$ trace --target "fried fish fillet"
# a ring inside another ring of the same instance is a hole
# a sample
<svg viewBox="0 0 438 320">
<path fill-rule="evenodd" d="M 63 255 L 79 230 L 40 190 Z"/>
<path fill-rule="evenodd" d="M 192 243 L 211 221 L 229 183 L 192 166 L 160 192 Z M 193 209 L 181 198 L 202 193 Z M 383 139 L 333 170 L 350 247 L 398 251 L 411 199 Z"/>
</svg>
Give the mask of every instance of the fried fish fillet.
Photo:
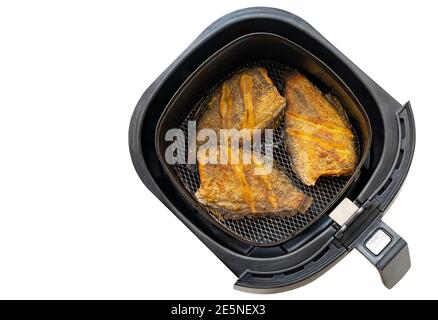
<svg viewBox="0 0 438 320">
<path fill-rule="evenodd" d="M 201 184 L 195 195 L 199 202 L 214 209 L 225 219 L 239 219 L 245 217 L 278 216 L 292 216 L 298 213 L 305 213 L 312 203 L 312 198 L 306 195 L 293 185 L 292 181 L 281 171 L 274 167 L 267 167 L 266 162 L 262 162 L 260 157 L 255 154 L 249 155 L 249 161 L 243 162 L 242 150 L 240 147 L 240 162 L 236 164 L 230 161 L 226 164 L 205 164 L 199 163 L 199 171 Z"/>
<path fill-rule="evenodd" d="M 200 119 L 197 124 L 198 130 L 206 128 L 215 130 L 218 134 L 219 129 L 262 129 L 269 128 L 274 125 L 276 119 L 285 108 L 286 104 L 285 98 L 281 96 L 270 78 L 266 69 L 261 67 L 253 67 L 241 70 L 225 81 L 214 91 L 207 103 L 206 110 Z"/>
<path fill-rule="evenodd" d="M 353 174 L 358 162 L 358 156 L 356 150 L 356 138 L 347 117 L 338 100 L 333 95 L 325 95 L 302 74 L 296 71 L 287 75 L 285 79 L 285 94 L 287 102 L 285 117 L 285 135 L 286 145 L 291 158 L 293 170 L 305 185 L 314 186 L 319 176 L 341 176 Z"/>
</svg>

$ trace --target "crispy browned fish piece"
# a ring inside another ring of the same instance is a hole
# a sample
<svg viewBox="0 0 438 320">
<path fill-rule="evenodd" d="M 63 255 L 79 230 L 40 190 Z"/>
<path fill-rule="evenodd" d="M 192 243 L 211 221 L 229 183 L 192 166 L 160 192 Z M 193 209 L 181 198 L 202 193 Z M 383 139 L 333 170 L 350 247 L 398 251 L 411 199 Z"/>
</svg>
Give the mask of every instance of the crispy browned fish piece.
<svg viewBox="0 0 438 320">
<path fill-rule="evenodd" d="M 314 186 L 319 176 L 331 176 L 352 175 L 357 165 L 358 157 L 355 146 L 356 138 L 346 115 L 340 104 L 334 96 L 325 95 L 302 74 L 296 71 L 287 75 L 285 79 L 285 94 L 287 102 L 285 117 L 285 138 L 288 151 L 291 157 L 293 170 L 305 185 Z"/>
<path fill-rule="evenodd" d="M 201 184 L 195 195 L 199 202 L 214 209 L 225 219 L 237 219 L 245 217 L 280 216 L 292 216 L 298 213 L 305 213 L 312 203 L 312 198 L 306 195 L 293 185 L 292 181 L 281 171 L 277 168 L 273 167 L 271 172 L 267 171 L 266 163 L 260 161 L 261 158 L 255 154 L 249 156 L 250 162 L 243 162 L 242 151 L 240 148 L 240 162 L 237 164 L 232 164 L 231 160 L 227 165 L 217 164 L 203 164 L 199 163 L 199 169 Z M 265 173 L 263 176 L 258 173 Z M 260 170 L 256 173 L 256 168 Z"/>
<path fill-rule="evenodd" d="M 223 82 L 212 94 L 206 106 L 206 110 L 200 119 L 197 124 L 198 130 L 205 128 L 212 129 L 218 132 L 219 129 L 262 129 L 269 128 L 274 125 L 275 121 L 286 106 L 285 98 L 280 95 L 277 89 L 269 77 L 266 69 L 261 67 L 253 67 L 244 69 L 238 72 L 229 79 Z"/>
</svg>

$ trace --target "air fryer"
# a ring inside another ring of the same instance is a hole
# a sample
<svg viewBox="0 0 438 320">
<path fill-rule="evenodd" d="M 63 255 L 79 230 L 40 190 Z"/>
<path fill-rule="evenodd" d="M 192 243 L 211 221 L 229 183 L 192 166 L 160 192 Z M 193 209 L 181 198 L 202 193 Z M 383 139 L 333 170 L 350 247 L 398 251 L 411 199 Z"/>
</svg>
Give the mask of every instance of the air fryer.
<svg viewBox="0 0 438 320">
<path fill-rule="evenodd" d="M 399 191 L 409 169 L 414 150 L 415 140 L 414 121 L 410 104 L 401 105 L 365 74 L 307 23 L 293 14 L 273 8 L 248 8 L 231 13 L 213 23 L 157 78 L 141 97 L 132 116 L 129 133 L 129 144 L 133 163 L 143 183 L 238 277 L 235 288 L 253 292 L 277 292 L 301 286 L 318 277 L 354 249 L 358 250 L 378 269 L 385 287 L 392 288 L 410 269 L 409 249 L 406 242 L 382 221 L 382 217 Z M 164 158 L 164 152 L 169 143 L 164 138 L 167 129 L 179 128 L 187 135 L 187 122 L 196 119 L 212 87 L 237 70 L 252 65 L 264 66 L 281 94 L 283 73 L 297 68 L 315 82 L 322 90 L 334 93 L 341 102 L 358 137 L 359 165 L 351 177 L 322 177 L 316 187 L 305 187 L 293 174 L 282 140 L 282 121 L 274 132 L 274 140 L 278 146 L 273 158 L 291 178 L 296 185 L 315 199 L 307 214 L 285 218 L 273 217 L 224 221 L 217 218 L 211 210 L 199 204 L 193 196 L 199 186 L 199 176 L 193 166 L 183 164 L 169 165 Z"/>
</svg>

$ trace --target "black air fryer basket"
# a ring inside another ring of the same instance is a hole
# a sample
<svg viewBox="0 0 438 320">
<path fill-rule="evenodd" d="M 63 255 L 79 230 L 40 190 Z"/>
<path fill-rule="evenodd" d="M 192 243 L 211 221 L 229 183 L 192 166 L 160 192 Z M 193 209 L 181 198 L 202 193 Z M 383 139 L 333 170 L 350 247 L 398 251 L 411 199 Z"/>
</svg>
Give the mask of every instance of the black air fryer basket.
<svg viewBox="0 0 438 320">
<path fill-rule="evenodd" d="M 135 168 L 145 185 L 237 275 L 236 288 L 259 292 L 274 292 L 293 288 L 312 281 L 355 248 L 377 267 L 385 285 L 390 289 L 404 276 L 410 267 L 410 261 L 407 243 L 384 223 L 381 218 L 397 194 L 409 169 L 414 150 L 415 140 L 414 120 L 409 103 L 402 106 L 352 63 L 307 23 L 291 13 L 271 8 L 248 8 L 226 15 L 211 25 L 172 63 L 144 93 L 132 116 L 129 135 L 130 151 Z M 358 137 L 359 164 L 352 177 L 321 177 L 315 187 L 305 187 L 293 173 L 283 142 L 283 124 L 281 120 L 274 132 L 274 160 L 293 181 L 296 186 L 313 197 L 314 201 L 307 213 L 285 218 L 279 217 L 233 220 L 221 220 L 212 211 L 196 202 L 194 195 L 199 186 L 199 176 L 195 165 L 178 164 L 170 165 L 164 159 L 165 151 L 170 142 L 165 140 L 167 129 L 180 128 L 187 139 L 188 121 L 197 120 L 213 87 L 238 70 L 253 65 L 265 67 L 279 92 L 283 93 L 283 74 L 297 68 L 325 91 L 332 93 L 340 100 Z"/>
</svg>

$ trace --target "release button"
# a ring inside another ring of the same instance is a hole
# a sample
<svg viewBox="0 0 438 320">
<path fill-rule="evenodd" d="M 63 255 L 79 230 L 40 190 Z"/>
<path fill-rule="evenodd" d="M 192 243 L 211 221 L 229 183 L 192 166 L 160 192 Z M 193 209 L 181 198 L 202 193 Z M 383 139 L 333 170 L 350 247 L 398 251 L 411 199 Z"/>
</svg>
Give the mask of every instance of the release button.
<svg viewBox="0 0 438 320">
<path fill-rule="evenodd" d="M 391 237 L 387 234 L 381 229 L 379 229 L 370 238 L 366 243 L 365 245 L 368 249 L 370 251 L 376 256 L 378 256 L 391 242 Z"/>
</svg>

